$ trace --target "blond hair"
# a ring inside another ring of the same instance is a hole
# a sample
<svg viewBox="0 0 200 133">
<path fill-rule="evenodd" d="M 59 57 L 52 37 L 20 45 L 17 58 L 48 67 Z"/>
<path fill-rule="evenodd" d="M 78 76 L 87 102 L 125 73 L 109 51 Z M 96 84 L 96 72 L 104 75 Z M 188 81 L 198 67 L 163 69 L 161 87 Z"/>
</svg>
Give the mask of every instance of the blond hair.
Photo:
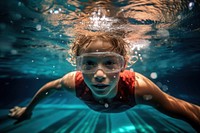
<svg viewBox="0 0 200 133">
<path fill-rule="evenodd" d="M 71 42 L 70 48 L 68 52 L 70 55 L 71 56 L 70 63 L 75 63 L 75 58 L 80 55 L 81 51 L 82 50 L 87 47 L 90 43 L 91 42 L 94 40 L 100 39 L 104 41 L 107 41 L 111 43 L 113 47 L 109 50 L 115 52 L 123 56 L 126 61 L 127 61 L 128 57 L 128 45 L 123 39 L 123 38 L 117 35 L 110 33 L 96 33 L 98 34 L 86 35 L 77 35 L 77 36 L 73 42 L 72 44 Z"/>
</svg>

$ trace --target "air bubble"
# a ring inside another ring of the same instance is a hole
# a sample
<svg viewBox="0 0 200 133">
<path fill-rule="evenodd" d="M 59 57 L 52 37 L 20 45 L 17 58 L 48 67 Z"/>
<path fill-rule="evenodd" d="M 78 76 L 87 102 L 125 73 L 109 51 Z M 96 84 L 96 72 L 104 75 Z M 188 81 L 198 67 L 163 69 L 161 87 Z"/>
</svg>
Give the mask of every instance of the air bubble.
<svg viewBox="0 0 200 133">
<path fill-rule="evenodd" d="M 144 95 L 143 98 L 148 101 L 149 100 L 151 100 L 153 98 L 152 95 Z"/>
<path fill-rule="evenodd" d="M 180 19 L 182 18 L 181 15 L 178 15 L 177 18 Z"/>
<path fill-rule="evenodd" d="M 155 83 L 157 84 L 157 86 L 161 88 L 162 87 L 162 83 L 160 82 Z"/>
<path fill-rule="evenodd" d="M 21 6 L 23 4 L 20 2 L 18 2 L 18 6 Z"/>
<path fill-rule="evenodd" d="M 47 58 L 45 57 L 43 57 L 43 61 L 46 62 L 47 60 Z"/>
<path fill-rule="evenodd" d="M 42 27 L 40 24 L 37 24 L 36 27 L 37 31 L 40 31 Z"/>
<path fill-rule="evenodd" d="M 156 79 L 157 77 L 157 73 L 156 72 L 152 72 L 150 75 L 150 76 L 152 79 Z"/>
<path fill-rule="evenodd" d="M 110 104 L 106 103 L 104 104 L 105 108 L 108 108 L 110 106 L 108 105 Z"/>
<path fill-rule="evenodd" d="M 167 91 L 168 90 L 168 86 L 167 85 L 163 85 L 162 88 L 163 91 Z"/>
<path fill-rule="evenodd" d="M 195 4 L 193 3 L 195 2 L 190 2 L 188 6 L 189 10 L 192 10 L 193 9 Z"/>
<path fill-rule="evenodd" d="M 140 56 L 140 61 L 144 62 L 143 61 L 143 58 L 141 57 Z"/>
<path fill-rule="evenodd" d="M 16 50 L 12 49 L 11 52 L 12 55 L 15 55 L 19 52 Z"/>
</svg>

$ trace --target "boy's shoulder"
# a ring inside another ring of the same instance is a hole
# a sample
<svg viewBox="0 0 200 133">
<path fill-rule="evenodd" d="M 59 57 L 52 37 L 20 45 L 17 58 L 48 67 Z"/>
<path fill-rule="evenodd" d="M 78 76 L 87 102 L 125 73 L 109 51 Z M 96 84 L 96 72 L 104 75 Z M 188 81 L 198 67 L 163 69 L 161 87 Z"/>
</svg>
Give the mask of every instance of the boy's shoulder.
<svg viewBox="0 0 200 133">
<path fill-rule="evenodd" d="M 75 77 L 75 76 L 77 72 L 78 71 L 73 71 L 71 72 L 70 72 L 66 74 L 63 76 L 63 80 L 70 79 L 74 77 Z"/>
<path fill-rule="evenodd" d="M 61 83 L 63 87 L 70 91 L 74 91 L 75 89 L 75 78 L 77 71 L 73 71 L 71 72 L 70 72 L 64 75 L 61 79 Z"/>
</svg>

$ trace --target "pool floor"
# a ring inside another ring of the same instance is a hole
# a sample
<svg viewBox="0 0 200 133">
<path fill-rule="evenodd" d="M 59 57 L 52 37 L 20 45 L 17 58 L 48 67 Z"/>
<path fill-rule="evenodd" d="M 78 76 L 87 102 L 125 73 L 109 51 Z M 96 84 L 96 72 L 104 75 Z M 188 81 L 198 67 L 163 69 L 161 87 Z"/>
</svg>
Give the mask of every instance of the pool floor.
<svg viewBox="0 0 200 133">
<path fill-rule="evenodd" d="M 194 133 L 195 131 L 189 124 L 183 121 L 169 117 L 148 106 L 137 106 L 134 108 L 122 113 L 110 114 L 104 114 L 95 112 L 89 109 L 83 105 L 74 105 L 56 104 L 55 99 L 53 105 L 52 102 L 53 99 L 49 99 L 44 103 L 38 105 L 34 110 L 32 118 L 17 124 L 13 123 L 17 120 L 10 119 L 7 115 L 9 109 L 0 109 L 0 133 L 24 133 L 28 132 L 35 133 L 41 132 L 39 133 L 138 133 L 142 132 L 146 133 L 169 132 L 169 133 L 173 132 L 178 133 L 187 132 Z"/>
</svg>

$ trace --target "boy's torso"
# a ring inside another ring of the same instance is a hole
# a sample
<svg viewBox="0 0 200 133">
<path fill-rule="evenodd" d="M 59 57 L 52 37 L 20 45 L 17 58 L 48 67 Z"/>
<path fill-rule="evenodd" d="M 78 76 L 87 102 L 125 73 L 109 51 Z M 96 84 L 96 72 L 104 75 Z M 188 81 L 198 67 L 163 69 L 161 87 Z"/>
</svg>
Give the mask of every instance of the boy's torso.
<svg viewBox="0 0 200 133">
<path fill-rule="evenodd" d="M 99 112 L 115 113 L 125 111 L 135 106 L 135 99 L 134 95 L 135 85 L 135 73 L 127 70 L 123 71 L 125 72 L 120 73 L 120 79 L 118 85 L 118 91 L 116 96 L 110 101 L 105 100 L 97 101 L 93 96 L 91 91 L 87 86 L 84 81 L 81 72 L 77 72 L 76 75 L 75 82 L 76 88 L 75 86 L 76 92 L 76 96 L 83 101 L 92 109 Z"/>
</svg>

